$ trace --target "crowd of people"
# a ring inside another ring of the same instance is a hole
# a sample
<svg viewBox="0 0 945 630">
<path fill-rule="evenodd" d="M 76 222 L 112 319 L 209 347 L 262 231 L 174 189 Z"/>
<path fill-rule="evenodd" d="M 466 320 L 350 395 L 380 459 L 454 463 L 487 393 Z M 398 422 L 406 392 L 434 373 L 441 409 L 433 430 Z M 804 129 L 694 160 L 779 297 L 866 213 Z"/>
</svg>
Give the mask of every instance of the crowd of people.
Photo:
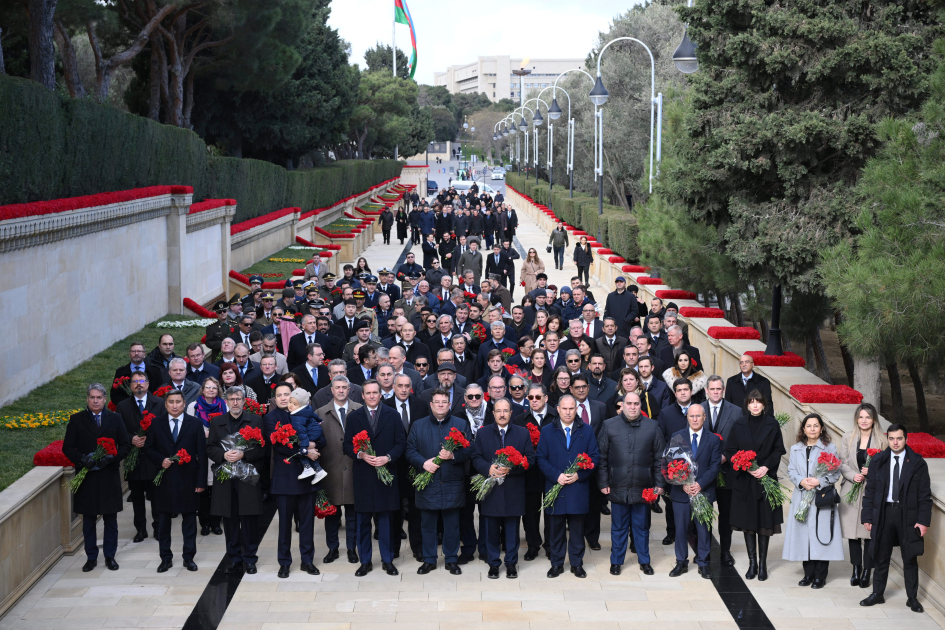
<svg viewBox="0 0 945 630">
<path fill-rule="evenodd" d="M 649 545 L 653 514 L 663 514 L 666 534 L 661 543 L 675 549 L 674 577 L 688 572 L 691 557 L 701 578 L 712 579 L 709 558 L 713 529 L 717 530 L 722 565 L 733 567 L 732 532 L 742 532 L 747 553 L 746 579 L 767 580 L 769 539 L 784 532 L 783 559 L 802 563 L 800 586 L 824 587 L 830 561 L 842 561 L 847 539 L 854 586 L 873 589 L 862 605 L 882 603 L 893 545 L 901 546 L 909 608 L 918 612 L 916 563 L 931 516 L 930 478 L 923 458 L 907 446 L 907 428 L 892 424 L 884 435 L 875 409 L 865 402 L 857 408 L 850 432 L 833 437 L 820 416 L 808 413 L 789 448 L 773 412 L 771 386 L 745 354 L 735 375 L 708 374 L 675 304 L 655 298 L 646 305 L 623 276 L 599 302 L 589 289 L 586 268 L 565 287 L 552 286 L 534 247 L 522 259 L 513 245 L 517 220 L 502 200 L 458 199 L 446 191 L 433 209 L 422 207 L 414 243 L 424 241 L 422 266 L 411 252 L 397 269 L 373 271 L 363 257 L 336 278 L 316 257 L 300 279 L 277 294 L 261 289 L 262 277 L 253 276 L 249 295 L 215 304 L 219 321 L 208 327 L 203 343 L 188 345 L 180 357 L 172 334 L 164 334 L 152 352 L 135 342 L 111 389 L 95 383 L 88 388 L 87 408 L 69 421 L 63 451 L 86 475 L 75 495 L 75 512 L 83 515 L 88 572 L 97 564 L 96 517 L 104 514 L 103 554 L 107 568 L 117 570 L 117 512 L 122 509 L 121 462 L 138 449 L 135 466 L 125 465 L 137 543 L 154 534 L 160 543 L 161 573 L 172 567 L 171 523 L 180 516 L 184 567 L 195 571 L 196 533 L 225 535 L 230 572 L 256 573 L 259 524 L 266 500 L 278 505 L 278 577 L 290 575 L 293 533 L 297 533 L 302 571 L 318 575 L 314 554 L 315 519 L 325 518 L 326 564 L 340 560 L 342 517 L 346 558 L 360 577 L 372 571 L 375 539 L 384 573 L 398 575 L 395 561 L 408 546 L 421 575 L 435 570 L 440 553 L 452 575 L 477 558 L 489 565 L 488 578 L 517 578 L 519 560 L 549 559 L 549 579 L 569 571 L 583 579 L 585 549 L 601 550 L 601 515 L 611 515 L 610 573 L 620 575 L 630 552 L 643 575 L 653 575 Z M 681 444 L 698 473 L 682 484 L 666 473 L 666 449 Z M 788 514 L 768 497 L 763 478 L 795 486 Z M 715 506 L 718 521 L 697 519 L 698 499 Z M 568 237 L 551 234 L 556 269 Z M 99 458 L 97 439 L 113 439 L 116 451 Z M 513 303 L 517 261 L 525 295 Z M 826 473 L 820 466 L 825 453 L 843 462 Z M 753 466 L 741 466 L 738 459 L 746 451 L 754 453 Z M 786 477 L 778 474 L 787 455 Z M 812 506 L 804 490 L 817 494 Z M 855 500 L 829 501 L 838 494 Z"/>
</svg>

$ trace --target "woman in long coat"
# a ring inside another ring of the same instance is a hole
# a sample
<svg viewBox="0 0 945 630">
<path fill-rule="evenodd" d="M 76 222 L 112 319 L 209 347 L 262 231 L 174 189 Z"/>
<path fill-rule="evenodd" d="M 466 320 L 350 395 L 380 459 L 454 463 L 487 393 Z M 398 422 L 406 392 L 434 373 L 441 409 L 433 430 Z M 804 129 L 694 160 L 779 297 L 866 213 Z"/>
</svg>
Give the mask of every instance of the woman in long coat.
<svg viewBox="0 0 945 630">
<path fill-rule="evenodd" d="M 401 207 L 398 212 L 395 218 L 397 229 L 397 237 L 401 245 L 403 244 L 405 239 L 408 238 L 408 233 L 409 221 L 408 216 L 403 207 Z"/>
<path fill-rule="evenodd" d="M 524 288 L 526 294 L 532 292 L 537 286 L 537 281 L 536 277 L 538 273 L 545 273 L 545 268 L 544 263 L 538 258 L 536 250 L 530 247 L 526 258 L 522 263 L 520 274 L 520 278 L 525 284 Z"/>
<path fill-rule="evenodd" d="M 757 576 L 761 582 L 767 579 L 766 558 L 771 535 L 780 534 L 783 515 L 781 507 L 772 510 L 758 478 L 765 475 L 777 481 L 777 473 L 781 458 L 786 452 L 780 426 L 774 417 L 765 413 L 766 401 L 761 393 L 753 389 L 745 398 L 745 413 L 733 426 L 726 447 L 725 457 L 729 461 L 739 450 L 754 451 L 759 468 L 755 472 L 733 471 L 733 494 L 730 521 L 733 530 L 743 531 L 749 559 L 749 568 L 745 575 L 746 579 L 753 579 Z"/>
<path fill-rule="evenodd" d="M 788 471 L 789 476 L 795 487 L 792 497 L 783 550 L 783 559 L 803 562 L 804 576 L 798 585 L 819 589 L 825 586 L 830 560 L 843 560 L 844 556 L 839 523 L 836 519 L 836 508 L 819 510 L 814 504 L 810 506 L 807 518 L 803 522 L 795 518 L 806 490 L 823 489 L 836 483 L 840 477 L 840 467 L 821 476 L 817 475 L 818 459 L 823 452 L 837 456 L 837 449 L 818 414 L 809 414 L 802 420 L 796 443 L 791 447 Z"/>
<path fill-rule="evenodd" d="M 577 267 L 577 275 L 580 280 L 582 277 L 585 284 L 589 284 L 589 268 L 593 261 L 593 251 L 586 236 L 582 236 L 579 243 L 575 247 L 573 256 L 574 262 Z"/>
<path fill-rule="evenodd" d="M 876 409 L 870 403 L 863 403 L 856 408 L 854 428 L 842 436 L 839 446 L 839 457 L 842 462 L 840 469 L 842 480 L 840 490 L 841 502 L 839 506 L 839 513 L 842 538 L 848 540 L 850 556 L 853 572 L 850 582 L 852 586 L 870 587 L 871 569 L 869 550 L 871 535 L 860 521 L 864 491 L 865 488 L 861 490 L 855 502 L 850 505 L 844 498 L 852 489 L 857 481 L 866 481 L 868 450 L 872 449 L 885 450 L 888 446 L 888 441 L 881 429 Z"/>
</svg>

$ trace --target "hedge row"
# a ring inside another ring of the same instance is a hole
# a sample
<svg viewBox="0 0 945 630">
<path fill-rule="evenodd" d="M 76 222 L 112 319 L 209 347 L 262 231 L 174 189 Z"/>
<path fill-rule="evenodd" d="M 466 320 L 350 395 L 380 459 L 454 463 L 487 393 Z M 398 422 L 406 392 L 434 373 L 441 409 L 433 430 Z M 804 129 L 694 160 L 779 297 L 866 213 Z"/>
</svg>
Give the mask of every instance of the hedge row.
<svg viewBox="0 0 945 630">
<path fill-rule="evenodd" d="M 194 199 L 233 198 L 239 202 L 235 222 L 245 221 L 284 207 L 321 208 L 400 174 L 403 164 L 392 160 L 339 161 L 325 167 L 292 172 L 266 161 L 209 156 L 204 140 L 191 131 L 161 124 L 87 99 L 73 99 L 44 88 L 28 80 L 0 74 L 0 205 L 70 197 L 158 185 L 191 185 L 194 189 Z"/>
<path fill-rule="evenodd" d="M 582 193 L 577 193 L 570 199 L 567 188 L 556 188 L 552 193 L 547 182 L 540 180 L 536 183 L 534 179 L 526 179 L 514 173 L 507 173 L 506 182 L 515 189 L 534 199 L 538 203 L 552 207 L 556 216 L 596 237 L 600 226 L 601 243 L 628 261 L 636 262 L 639 258 L 638 234 L 639 230 L 637 218 L 620 207 L 604 204 L 603 215 L 599 215 L 598 198 Z"/>
</svg>

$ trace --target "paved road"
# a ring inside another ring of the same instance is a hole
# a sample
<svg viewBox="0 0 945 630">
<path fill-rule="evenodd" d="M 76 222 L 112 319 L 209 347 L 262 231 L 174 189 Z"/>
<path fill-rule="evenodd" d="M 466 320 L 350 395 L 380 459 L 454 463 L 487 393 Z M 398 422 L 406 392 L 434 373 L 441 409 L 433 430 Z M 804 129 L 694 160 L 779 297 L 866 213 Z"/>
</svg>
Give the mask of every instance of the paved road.
<svg viewBox="0 0 945 630">
<path fill-rule="evenodd" d="M 456 180 L 456 174 L 460 168 L 460 162 L 456 160 L 445 161 L 441 164 L 437 164 L 433 158 L 431 158 L 429 179 L 436 182 L 440 189 L 448 187 L 451 178 Z M 505 192 L 505 185 L 504 180 L 492 180 L 490 175 L 486 175 L 485 184 L 493 190 L 493 195 L 497 192 Z M 483 187 L 483 179 L 481 173 L 476 180 L 479 184 L 481 190 Z M 482 168 L 482 162 L 475 164 L 469 164 L 473 168 Z M 410 162 L 410 164 L 425 164 L 420 160 L 419 162 Z M 467 164 L 464 160 L 463 167 Z M 450 170 L 450 166 L 453 170 L 451 174 Z M 439 172 L 444 169 L 447 172 Z"/>
</svg>

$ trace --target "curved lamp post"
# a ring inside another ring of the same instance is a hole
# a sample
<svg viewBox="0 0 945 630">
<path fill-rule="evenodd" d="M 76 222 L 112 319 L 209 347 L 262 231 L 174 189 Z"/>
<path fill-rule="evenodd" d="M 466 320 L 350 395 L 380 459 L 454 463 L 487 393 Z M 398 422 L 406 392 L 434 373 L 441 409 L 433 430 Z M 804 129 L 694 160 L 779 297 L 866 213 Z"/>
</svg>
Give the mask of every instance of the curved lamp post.
<svg viewBox="0 0 945 630">
<path fill-rule="evenodd" d="M 556 100 L 556 90 L 561 89 L 568 97 L 568 137 L 567 170 L 569 174 L 569 196 L 573 199 L 573 170 L 575 122 L 571 114 L 571 100 L 569 94 L 562 88 L 557 87 L 558 80 L 565 75 L 572 72 L 579 72 L 588 78 L 593 85 L 594 81 L 590 74 L 579 68 L 563 71 L 556 79 L 553 86 L 555 96 L 549 109 L 549 117 L 554 120 L 561 116 L 562 111 Z M 596 114 L 596 104 L 595 106 L 595 116 Z M 596 123 L 595 125 L 595 134 L 596 132 Z"/>
<path fill-rule="evenodd" d="M 545 105 L 547 112 L 549 104 L 538 97 L 533 97 L 533 98 L 526 100 L 523 107 L 532 101 L 537 101 L 534 113 L 533 114 L 532 121 L 534 129 L 534 150 L 533 165 L 535 169 L 536 184 L 538 180 L 538 159 L 539 155 L 538 142 L 538 127 L 543 123 L 544 119 L 541 115 L 538 103 L 541 103 Z M 526 160 L 528 151 L 526 147 Z"/>
<path fill-rule="evenodd" d="M 527 129 L 527 122 L 523 111 L 519 110 L 526 110 L 534 115 L 534 111 L 523 105 L 511 112 L 506 118 L 511 118 L 512 123 L 509 127 L 509 132 L 513 134 L 519 131 L 523 132 L 524 138 L 524 154 L 527 161 L 528 154 L 528 134 L 524 133 Z M 521 172 L 521 160 L 520 145 L 518 139 L 516 139 L 516 159 L 519 175 Z M 521 115 L 522 119 L 516 126 L 515 119 L 515 114 Z"/>
<path fill-rule="evenodd" d="M 688 24 L 687 24 L 683 40 L 674 52 L 672 56 L 673 61 L 677 69 L 684 74 L 690 74 L 696 72 L 699 66 L 696 56 L 696 45 L 688 38 Z M 688 0 L 687 7 L 692 7 L 692 0 Z"/>
</svg>

